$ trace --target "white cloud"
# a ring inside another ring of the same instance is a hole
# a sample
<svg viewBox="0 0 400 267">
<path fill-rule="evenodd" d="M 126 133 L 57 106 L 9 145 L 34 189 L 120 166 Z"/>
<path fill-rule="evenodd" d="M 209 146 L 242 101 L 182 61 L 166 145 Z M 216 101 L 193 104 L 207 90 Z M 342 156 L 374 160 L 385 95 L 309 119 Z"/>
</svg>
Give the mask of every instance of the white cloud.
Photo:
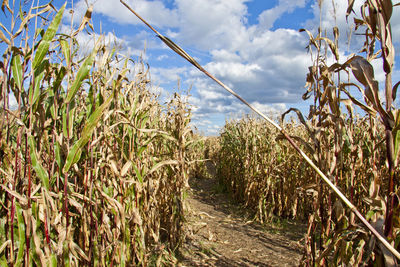
<svg viewBox="0 0 400 267">
<path fill-rule="evenodd" d="M 247 7 L 245 4 L 249 0 L 232 0 L 228 1 L 218 0 L 175 0 L 179 17 L 180 26 L 177 38 L 187 45 L 191 45 L 209 51 L 223 48 L 230 49 L 234 49 L 241 46 L 242 42 L 248 39 L 246 28 L 244 24 L 246 19 Z"/>
<path fill-rule="evenodd" d="M 280 18 L 283 14 L 293 12 L 296 8 L 303 7 L 305 6 L 306 2 L 306 0 L 300 0 L 296 1 L 288 0 L 280 0 L 277 6 L 274 7 L 266 10 L 261 13 L 258 18 L 259 23 L 258 28 L 263 29 L 271 29 L 274 25 L 275 21 Z"/>
<path fill-rule="evenodd" d="M 126 0 L 125 2 L 134 10 L 150 23 L 158 27 L 174 27 L 178 26 L 178 23 L 176 10 L 172 10 L 167 8 L 162 1 L 157 0 L 153 1 L 139 0 Z M 89 4 L 93 4 L 94 9 L 93 10 L 94 14 L 99 13 L 108 17 L 114 22 L 122 24 L 137 24 L 141 23 L 120 1 L 100 0 L 88 0 Z M 87 10 L 87 3 L 83 0 L 81 0 L 74 5 L 74 21 L 79 22 Z"/>
<path fill-rule="evenodd" d="M 80 31 L 75 37 L 78 43 L 79 47 L 79 53 L 85 55 L 91 52 L 94 48 L 96 44 L 100 39 L 102 44 L 103 44 L 107 47 L 117 47 L 118 52 L 122 53 L 126 56 L 129 57 L 133 55 L 139 55 L 139 51 L 133 51 L 132 47 L 128 46 L 125 40 L 116 36 L 110 32 L 101 34 L 89 34 L 84 31 Z M 60 28 L 60 32 L 70 35 L 71 33 L 71 27 L 64 24 Z M 77 29 L 73 29 L 72 32 L 73 32 Z M 143 50 L 140 51 L 143 52 Z"/>
<path fill-rule="evenodd" d="M 164 54 L 165 55 L 162 55 L 158 56 L 156 60 L 159 61 L 161 61 L 168 58 L 168 56 Z"/>
<path fill-rule="evenodd" d="M 221 62 L 215 61 L 207 64 L 207 69 L 212 73 L 220 77 L 223 77 L 231 82 L 251 80 L 256 78 L 256 72 L 262 70 L 261 67 L 256 64 L 246 64 L 235 62 Z"/>
<path fill-rule="evenodd" d="M 400 7 L 396 6 L 398 7 L 394 7 L 394 8 L 391 20 L 392 32 L 392 38 L 394 43 L 396 43 L 397 51 L 400 49 Z"/>
<path fill-rule="evenodd" d="M 253 106 L 264 114 L 270 117 L 276 116 L 280 114 L 281 114 L 287 110 L 287 108 L 286 104 L 282 103 L 270 104 L 264 104 L 257 102 L 253 102 L 252 104 Z"/>
<path fill-rule="evenodd" d="M 186 76 L 189 68 L 187 67 L 151 67 L 151 75 L 154 83 L 172 83 L 177 84 L 182 78 Z"/>
</svg>

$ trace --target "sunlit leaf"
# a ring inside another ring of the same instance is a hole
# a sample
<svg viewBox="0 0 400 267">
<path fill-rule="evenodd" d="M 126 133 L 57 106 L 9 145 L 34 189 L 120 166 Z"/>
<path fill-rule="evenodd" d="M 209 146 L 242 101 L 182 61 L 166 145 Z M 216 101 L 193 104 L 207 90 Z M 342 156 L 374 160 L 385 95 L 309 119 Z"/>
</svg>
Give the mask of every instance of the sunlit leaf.
<svg viewBox="0 0 400 267">
<path fill-rule="evenodd" d="M 12 63 L 12 70 L 13 76 L 17 86 L 20 90 L 23 90 L 23 86 L 22 88 L 23 83 L 23 79 L 22 66 L 21 62 L 20 55 L 17 54 L 13 56 Z"/>
<path fill-rule="evenodd" d="M 58 29 L 61 22 L 61 21 L 65 7 L 67 3 L 65 3 L 60 9 L 49 26 L 44 35 L 38 47 L 34 58 L 32 63 L 32 67 L 34 70 L 39 66 L 37 65 L 41 63 L 48 52 L 50 44 L 54 37 Z"/>
<path fill-rule="evenodd" d="M 80 88 L 83 81 L 86 78 L 90 71 L 92 67 L 95 57 L 97 53 L 97 48 L 95 48 L 92 52 L 86 59 L 80 67 L 72 84 L 70 88 L 69 89 L 68 94 L 66 100 L 67 103 L 71 102 L 74 97 Z"/>
<path fill-rule="evenodd" d="M 63 170 L 64 173 L 68 172 L 71 166 L 77 162 L 80 159 L 82 147 L 87 144 L 95 128 L 102 116 L 105 109 L 110 105 L 112 98 L 113 100 L 114 93 L 112 93 L 103 104 L 99 107 L 91 114 L 86 123 L 83 129 L 82 134 L 80 138 L 73 146 L 69 152 Z"/>
</svg>

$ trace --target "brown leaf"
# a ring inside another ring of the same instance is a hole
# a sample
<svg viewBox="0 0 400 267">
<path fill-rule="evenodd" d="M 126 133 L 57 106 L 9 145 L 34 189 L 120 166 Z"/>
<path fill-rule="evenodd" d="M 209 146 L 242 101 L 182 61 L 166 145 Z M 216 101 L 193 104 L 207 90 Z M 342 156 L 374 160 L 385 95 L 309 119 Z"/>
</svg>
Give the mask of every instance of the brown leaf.
<svg viewBox="0 0 400 267">
<path fill-rule="evenodd" d="M 132 219 L 134 223 L 141 226 L 143 222 L 142 223 L 142 219 L 137 208 L 133 207 L 132 212 Z"/>
<path fill-rule="evenodd" d="M 310 43 L 314 45 L 318 50 L 319 48 L 319 46 L 313 36 L 311 32 L 305 29 L 300 29 L 299 32 L 306 32 L 309 36 Z"/>
<path fill-rule="evenodd" d="M 111 169 L 115 174 L 115 175 L 119 176 L 120 174 L 120 173 L 118 169 L 117 162 L 116 164 L 115 160 L 110 160 L 110 164 L 109 165 Z"/>
<path fill-rule="evenodd" d="M 10 40 L 7 38 L 6 37 L 3 32 L 3 31 L 0 30 L 0 38 L 1 40 L 9 45 L 11 44 Z"/>
<path fill-rule="evenodd" d="M 79 259 L 83 258 L 85 260 L 88 262 L 89 262 L 89 259 L 84 252 L 77 244 L 72 241 L 69 243 L 69 247 L 72 253 Z"/>
<path fill-rule="evenodd" d="M 339 103 L 336 92 L 336 87 L 332 86 L 328 86 L 326 89 L 329 100 L 329 103 L 328 101 L 331 110 L 333 114 L 337 114 L 338 115 L 340 114 Z"/>
<path fill-rule="evenodd" d="M 7 240 L 7 241 L 3 243 L 0 247 L 0 255 L 2 253 L 7 246 L 11 246 L 11 240 Z"/>
<path fill-rule="evenodd" d="M 128 172 L 132 166 L 132 161 L 128 160 L 124 165 L 122 168 L 121 172 L 121 176 L 124 177 Z"/>
<path fill-rule="evenodd" d="M 349 86 L 351 85 L 358 86 L 356 85 L 351 83 L 341 84 L 340 87 L 341 91 L 343 91 L 350 99 L 353 103 L 361 108 L 366 112 L 374 116 L 376 115 L 377 111 L 373 108 L 369 106 L 362 103 L 351 95 L 345 88 L 345 86 Z"/>
<path fill-rule="evenodd" d="M 382 0 L 378 2 L 381 8 L 383 17 L 385 21 L 386 26 L 389 22 L 393 12 L 393 5 L 391 0 Z"/>
<path fill-rule="evenodd" d="M 339 58 L 339 52 L 337 48 L 337 47 L 333 41 L 328 38 L 324 37 L 320 37 L 315 40 L 324 40 L 328 45 L 332 53 L 335 57 L 335 58 L 338 62 Z"/>
<path fill-rule="evenodd" d="M 364 58 L 360 56 L 354 56 L 346 62 L 351 68 L 354 76 L 360 83 L 364 85 L 365 89 L 365 95 L 372 104 L 375 110 L 377 110 L 380 114 L 382 119 L 386 125 L 392 127 L 394 123 L 393 117 L 389 114 L 383 109 L 379 95 L 379 86 L 377 82 L 374 77 L 374 70 L 372 65 Z"/>
<path fill-rule="evenodd" d="M 88 8 L 82 20 L 78 29 L 78 30 L 73 33 L 73 36 L 75 36 L 84 29 L 84 27 L 88 24 L 90 28 L 94 31 L 93 26 L 90 22 L 92 16 L 93 8 L 93 4 L 91 4 Z"/>
<path fill-rule="evenodd" d="M 346 13 L 346 20 L 352 11 L 353 13 L 353 7 L 355 0 L 348 0 L 348 7 Z"/>
<path fill-rule="evenodd" d="M 5 12 L 5 7 L 7 7 L 7 8 L 10 13 L 12 13 L 12 11 L 9 6 L 9 0 L 3 0 L 1 8 L 4 14 Z"/>
<path fill-rule="evenodd" d="M 400 81 L 398 82 L 394 85 L 394 86 L 392 90 L 392 97 L 393 101 L 396 99 L 398 86 L 400 85 Z"/>
</svg>

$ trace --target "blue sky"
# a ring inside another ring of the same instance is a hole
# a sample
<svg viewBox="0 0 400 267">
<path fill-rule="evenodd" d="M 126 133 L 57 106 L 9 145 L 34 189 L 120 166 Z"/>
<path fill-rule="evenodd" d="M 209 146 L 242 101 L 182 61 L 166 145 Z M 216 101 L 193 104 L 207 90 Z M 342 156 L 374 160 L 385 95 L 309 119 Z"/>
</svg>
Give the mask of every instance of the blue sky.
<svg viewBox="0 0 400 267">
<path fill-rule="evenodd" d="M 311 0 L 141 0 L 125 0 L 128 4 L 161 33 L 173 40 L 183 48 L 211 73 L 221 80 L 260 110 L 272 116 L 277 116 L 291 107 L 298 107 L 306 113 L 309 105 L 300 98 L 304 92 L 305 78 L 311 62 L 307 52 L 308 36 L 297 31 L 301 28 L 306 28 L 314 33 L 319 25 L 319 14 L 318 1 Z M 193 125 L 205 134 L 217 134 L 227 118 L 240 116 L 249 110 L 200 72 L 165 46 L 155 35 L 141 23 L 117 0 L 77 0 L 73 2 L 68 0 L 67 9 L 74 9 L 74 21 L 77 26 L 87 8 L 87 3 L 94 5 L 93 24 L 96 32 L 104 34 L 110 38 L 115 33 L 115 40 L 122 48 L 120 52 L 136 60 L 146 51 L 144 57 L 149 64 L 152 81 L 152 90 L 161 93 L 161 102 L 178 89 L 178 81 L 180 81 L 180 92 L 191 88 L 189 101 L 193 106 Z M 341 62 L 345 61 L 348 54 L 360 48 L 360 41 L 354 36 L 348 50 L 346 42 L 349 26 L 344 18 L 348 0 L 335 0 L 336 22 L 333 16 L 332 0 L 325 0 L 322 11 L 323 28 L 330 32 L 334 25 L 338 25 L 341 31 Z M 397 49 L 400 32 L 400 18 L 399 13 L 396 8 L 392 19 L 393 37 Z M 384 76 L 378 61 L 376 61 L 376 78 L 382 83 Z M 78 38 L 84 46 L 89 37 L 83 32 Z M 66 16 L 63 22 L 65 26 L 70 25 L 70 17 Z M 59 7 L 65 2 L 56 0 L 53 5 Z M 400 77 L 396 69 L 393 85 Z M 362 0 L 356 0 L 355 9 L 357 11 Z M 5 18 L 0 16 L 2 24 Z"/>
</svg>

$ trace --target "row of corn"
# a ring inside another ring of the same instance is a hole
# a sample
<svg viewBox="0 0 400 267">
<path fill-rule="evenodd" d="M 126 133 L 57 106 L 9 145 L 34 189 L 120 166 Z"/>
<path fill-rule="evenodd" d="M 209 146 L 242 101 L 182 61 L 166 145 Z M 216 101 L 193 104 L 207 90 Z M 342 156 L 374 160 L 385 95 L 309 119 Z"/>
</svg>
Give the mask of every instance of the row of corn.
<svg viewBox="0 0 400 267">
<path fill-rule="evenodd" d="M 92 265 L 97 266 L 111 266 L 117 264 L 121 266 L 174 264 L 173 251 L 182 243 L 184 215 L 183 205 L 191 158 L 186 152 L 196 142 L 189 125 L 191 114 L 186 98 L 175 93 L 165 105 L 149 89 L 151 85 L 147 68 L 141 61 L 135 62 L 120 56 L 116 50 L 101 37 L 93 37 L 93 46 L 89 49 L 80 46 L 77 38 L 85 26 L 90 26 L 90 9 L 86 14 L 78 30 L 61 30 L 61 23 L 66 5 L 56 12 L 51 3 L 19 12 L 19 6 L 3 10 L 12 22 L 1 37 L 6 46 L 1 62 L 0 115 L 0 266 L 55 266 L 59 265 L 72 266 Z M 12 99 L 16 100 L 17 105 L 12 105 Z"/>
</svg>

